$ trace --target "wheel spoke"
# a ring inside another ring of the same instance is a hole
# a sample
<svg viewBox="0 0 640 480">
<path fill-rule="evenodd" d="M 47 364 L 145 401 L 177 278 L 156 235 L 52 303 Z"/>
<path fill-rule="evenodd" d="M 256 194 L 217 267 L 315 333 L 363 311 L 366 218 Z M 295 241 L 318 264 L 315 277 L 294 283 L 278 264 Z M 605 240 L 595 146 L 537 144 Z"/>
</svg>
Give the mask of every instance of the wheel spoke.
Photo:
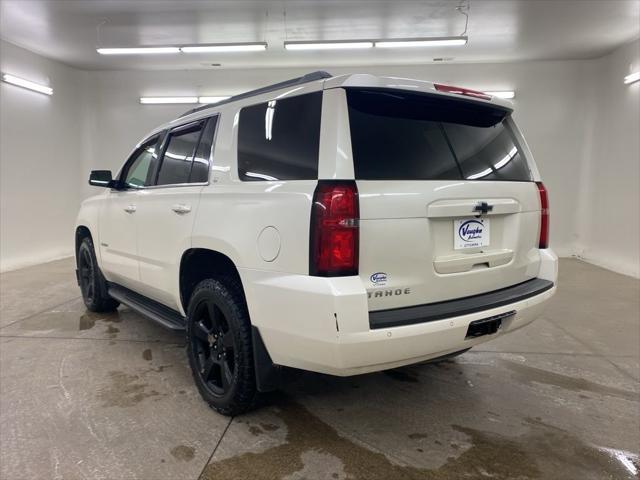
<svg viewBox="0 0 640 480">
<path fill-rule="evenodd" d="M 214 331 L 218 330 L 219 324 L 219 318 L 214 304 L 212 301 L 208 301 L 206 305 L 212 329 Z"/>
<path fill-rule="evenodd" d="M 225 391 L 228 389 L 232 382 L 233 378 L 233 373 L 229 367 L 229 363 L 226 360 L 221 362 L 221 374 L 222 386 Z"/>
<path fill-rule="evenodd" d="M 200 321 L 199 321 L 195 323 L 194 333 L 197 338 L 201 341 L 204 342 L 208 342 L 208 335 L 211 333 L 209 329 L 205 326 L 201 319 Z"/>
<path fill-rule="evenodd" d="M 231 349 L 234 347 L 233 338 L 231 332 L 226 332 L 222 337 L 222 344 L 225 348 L 226 349 Z"/>
<path fill-rule="evenodd" d="M 205 381 L 205 382 L 209 381 L 209 377 L 211 376 L 212 371 L 215 364 L 213 357 L 209 357 L 205 362 L 202 369 L 202 376 Z"/>
<path fill-rule="evenodd" d="M 88 270 L 92 270 L 92 263 L 88 250 L 84 250 L 83 253 L 83 258 L 84 262 L 87 267 Z"/>
</svg>

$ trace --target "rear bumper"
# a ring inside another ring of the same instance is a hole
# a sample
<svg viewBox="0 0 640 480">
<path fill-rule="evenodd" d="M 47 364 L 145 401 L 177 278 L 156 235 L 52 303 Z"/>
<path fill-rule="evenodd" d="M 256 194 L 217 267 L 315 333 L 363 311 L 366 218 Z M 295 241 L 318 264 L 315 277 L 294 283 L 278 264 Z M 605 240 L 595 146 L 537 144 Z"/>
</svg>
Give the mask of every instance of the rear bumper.
<svg viewBox="0 0 640 480">
<path fill-rule="evenodd" d="M 376 329 L 385 328 L 422 323 L 444 319 L 454 316 L 458 316 L 480 312 L 515 303 L 539 295 L 550 289 L 555 285 L 552 281 L 536 278 L 525 282 L 493 292 L 447 301 L 410 307 L 370 312 L 369 317 L 370 329 Z"/>
<path fill-rule="evenodd" d="M 369 313 L 366 292 L 359 277 L 323 278 L 244 269 L 240 270 L 253 325 L 258 329 L 274 364 L 340 376 L 347 376 L 388 369 L 424 361 L 466 349 L 523 327 L 540 315 L 546 302 L 554 295 L 557 272 L 557 257 L 549 250 L 543 252 L 538 280 L 529 284 L 524 295 L 511 297 L 506 303 L 487 303 L 478 311 L 450 312 L 445 317 L 409 324 L 371 328 L 370 319 L 380 312 Z M 498 333 L 472 338 L 466 338 L 470 322 L 501 315 L 512 311 L 516 313 L 504 319 Z"/>
<path fill-rule="evenodd" d="M 554 286 L 540 294 L 508 305 L 470 314 L 417 324 L 373 330 L 364 335 L 345 335 L 340 339 L 339 356 L 340 363 L 336 362 L 323 372 L 343 376 L 371 372 L 420 362 L 472 347 L 518 329 L 530 323 L 542 313 L 544 303 L 554 295 L 556 287 Z M 466 339 L 466 335 L 471 322 L 499 315 L 515 310 L 516 314 L 504 320 L 500 329 L 495 334 Z"/>
</svg>

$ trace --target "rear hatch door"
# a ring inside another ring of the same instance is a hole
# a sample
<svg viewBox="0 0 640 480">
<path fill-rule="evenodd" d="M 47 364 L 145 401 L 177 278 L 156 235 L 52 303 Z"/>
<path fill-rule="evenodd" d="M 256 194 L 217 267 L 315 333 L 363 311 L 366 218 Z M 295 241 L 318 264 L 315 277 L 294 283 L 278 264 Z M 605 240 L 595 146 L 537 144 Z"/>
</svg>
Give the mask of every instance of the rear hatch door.
<svg viewBox="0 0 640 480">
<path fill-rule="evenodd" d="M 487 103 L 454 98 L 448 95 L 426 94 L 383 89 L 347 88 L 354 169 L 360 200 L 360 276 L 367 289 L 371 311 L 439 302 L 489 292 L 517 284 L 536 277 L 539 265 L 538 239 L 540 210 L 539 195 L 508 109 Z"/>
</svg>

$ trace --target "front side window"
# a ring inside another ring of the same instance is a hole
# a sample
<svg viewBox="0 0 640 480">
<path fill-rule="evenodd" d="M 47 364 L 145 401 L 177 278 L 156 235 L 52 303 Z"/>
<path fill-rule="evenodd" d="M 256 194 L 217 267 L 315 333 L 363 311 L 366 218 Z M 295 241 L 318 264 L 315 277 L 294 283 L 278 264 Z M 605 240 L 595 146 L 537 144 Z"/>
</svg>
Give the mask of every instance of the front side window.
<svg viewBox="0 0 640 480">
<path fill-rule="evenodd" d="M 127 162 L 124 171 L 124 182 L 127 187 L 132 187 L 136 188 L 143 187 L 150 184 L 152 171 L 158 157 L 157 152 L 159 137 L 156 136 L 144 143 L 141 147 L 137 149 Z"/>
<path fill-rule="evenodd" d="M 354 166 L 356 179 L 379 180 L 481 180 L 527 181 L 533 180 L 526 161 L 518 147 L 513 134 L 506 120 L 508 111 L 498 107 L 445 97 L 390 90 L 347 89 L 347 94 Z"/>
<path fill-rule="evenodd" d="M 246 181 L 283 180 L 296 180 L 317 179 L 322 97 L 322 91 L 293 97 L 273 100 L 265 103 L 242 108 L 239 116 L 238 139 L 238 173 L 241 180 Z"/>
<path fill-rule="evenodd" d="M 189 183 L 190 175 L 195 151 L 202 132 L 203 122 L 198 122 L 175 130 L 170 132 L 166 141 L 166 146 L 158 174 L 156 185 L 165 185 Z"/>
</svg>

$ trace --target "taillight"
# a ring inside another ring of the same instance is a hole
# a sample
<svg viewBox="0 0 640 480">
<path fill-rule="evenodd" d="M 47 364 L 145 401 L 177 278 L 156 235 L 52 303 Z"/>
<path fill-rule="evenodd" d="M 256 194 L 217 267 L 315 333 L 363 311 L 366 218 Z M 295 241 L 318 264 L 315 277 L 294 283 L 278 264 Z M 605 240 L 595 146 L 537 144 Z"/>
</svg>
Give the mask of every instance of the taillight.
<svg viewBox="0 0 640 480">
<path fill-rule="evenodd" d="M 549 206 L 547 190 L 546 189 L 542 182 L 536 182 L 539 194 L 540 199 L 541 215 L 540 232 L 539 239 L 539 248 L 542 249 L 548 248 L 549 240 Z"/>
<path fill-rule="evenodd" d="M 357 186 L 354 181 L 324 181 L 320 180 L 315 190 L 311 215 L 310 248 L 310 274 L 318 276 L 342 276 L 358 274 L 359 239 L 359 206 Z"/>
<path fill-rule="evenodd" d="M 436 90 L 448 93 L 455 94 L 477 98 L 487 100 L 489 100 L 493 97 L 483 92 L 465 88 L 442 84 L 436 83 L 434 86 Z"/>
</svg>

